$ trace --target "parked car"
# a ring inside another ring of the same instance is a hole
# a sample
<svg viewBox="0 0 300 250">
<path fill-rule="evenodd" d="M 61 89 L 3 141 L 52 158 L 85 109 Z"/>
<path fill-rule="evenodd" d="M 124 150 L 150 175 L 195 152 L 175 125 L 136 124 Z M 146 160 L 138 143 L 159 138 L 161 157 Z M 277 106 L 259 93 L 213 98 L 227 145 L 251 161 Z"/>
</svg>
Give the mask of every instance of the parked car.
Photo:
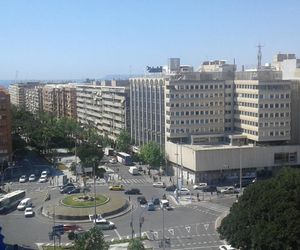
<svg viewBox="0 0 300 250">
<path fill-rule="evenodd" d="M 124 186 L 120 184 L 116 185 L 113 185 L 109 187 L 109 190 L 116 191 L 120 191 L 124 190 Z"/>
<path fill-rule="evenodd" d="M 48 181 L 47 177 L 40 177 L 38 182 L 40 183 L 44 183 Z"/>
<path fill-rule="evenodd" d="M 159 205 L 160 203 L 160 199 L 158 198 L 154 198 L 153 201 L 154 206 L 155 205 Z"/>
<path fill-rule="evenodd" d="M 137 200 L 141 205 L 147 204 L 147 201 L 145 197 L 143 196 L 139 196 L 138 195 Z"/>
<path fill-rule="evenodd" d="M 97 221 L 95 225 L 95 227 L 96 227 L 102 230 L 110 230 L 115 228 L 115 224 L 112 222 L 105 219 L 100 219 L 102 220 Z"/>
<path fill-rule="evenodd" d="M 79 187 L 75 187 L 69 191 L 68 190 L 68 194 L 71 194 L 80 193 L 81 189 Z"/>
<path fill-rule="evenodd" d="M 220 193 L 223 194 L 233 194 L 238 193 L 238 190 L 233 187 L 227 187 L 225 188 L 220 190 Z"/>
<path fill-rule="evenodd" d="M 195 184 L 193 187 L 194 190 L 201 190 L 208 185 L 206 184 L 208 183 L 198 183 L 200 184 Z"/>
<path fill-rule="evenodd" d="M 211 185 L 204 187 L 202 189 L 203 192 L 217 192 L 217 190 L 216 186 L 209 186 Z"/>
<path fill-rule="evenodd" d="M 155 206 L 153 202 L 149 202 L 147 206 L 147 210 L 150 211 L 155 211 Z"/>
<path fill-rule="evenodd" d="M 184 187 L 180 187 L 182 188 L 178 190 L 178 194 L 181 195 L 190 195 L 190 190 Z M 177 190 L 177 188 L 174 192 L 175 196 L 177 191 Z"/>
<path fill-rule="evenodd" d="M 154 182 L 153 185 L 153 187 L 164 188 L 165 188 L 165 183 L 163 182 Z"/>
<path fill-rule="evenodd" d="M 219 250 L 235 250 L 235 248 L 234 248 L 230 245 L 221 245 L 220 247 L 219 245 Z"/>
<path fill-rule="evenodd" d="M 132 189 L 127 190 L 123 193 L 130 195 L 136 195 L 141 194 L 140 190 L 136 188 L 132 188 Z"/>
<path fill-rule="evenodd" d="M 60 191 L 64 189 L 65 189 L 65 188 L 70 186 L 71 187 L 75 187 L 73 183 L 67 183 L 62 186 L 60 186 Z"/>
<path fill-rule="evenodd" d="M 167 191 L 171 191 L 172 192 L 176 190 L 177 186 L 175 185 L 170 185 L 172 186 L 167 186 L 165 190 Z"/>
<path fill-rule="evenodd" d="M 76 187 L 72 186 L 68 186 L 63 189 L 60 189 L 60 193 L 62 194 L 67 193 L 74 189 Z"/>
<path fill-rule="evenodd" d="M 27 180 L 27 176 L 26 175 L 22 175 L 19 179 L 20 184 L 21 183 L 25 183 Z"/>
<path fill-rule="evenodd" d="M 35 174 L 31 174 L 29 177 L 29 182 L 32 182 L 36 180 L 36 178 Z"/>
<path fill-rule="evenodd" d="M 27 207 L 24 212 L 25 217 L 33 217 L 35 213 L 34 212 L 32 207 Z"/>
<path fill-rule="evenodd" d="M 41 176 L 42 177 L 46 177 L 47 179 L 48 175 L 48 171 L 42 171 Z"/>
</svg>

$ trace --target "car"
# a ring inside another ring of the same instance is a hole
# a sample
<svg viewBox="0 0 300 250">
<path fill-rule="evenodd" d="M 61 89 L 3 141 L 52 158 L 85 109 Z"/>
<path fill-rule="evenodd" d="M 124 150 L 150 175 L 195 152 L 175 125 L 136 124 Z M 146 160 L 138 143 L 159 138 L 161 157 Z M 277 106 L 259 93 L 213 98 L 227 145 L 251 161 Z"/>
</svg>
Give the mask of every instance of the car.
<svg viewBox="0 0 300 250">
<path fill-rule="evenodd" d="M 48 175 L 48 171 L 42 171 L 41 176 L 42 177 L 46 177 L 47 179 Z"/>
<path fill-rule="evenodd" d="M 207 186 L 202 188 L 202 191 L 205 192 L 217 192 L 217 190 L 216 186 L 209 185 Z"/>
<path fill-rule="evenodd" d="M 190 190 L 184 187 L 180 187 L 182 188 L 178 190 L 176 189 L 174 192 L 175 196 L 178 191 L 179 196 L 180 195 L 190 195 Z"/>
<path fill-rule="evenodd" d="M 154 182 L 153 185 L 153 187 L 164 188 L 165 188 L 165 183 L 163 182 Z"/>
<path fill-rule="evenodd" d="M 114 158 L 113 158 L 109 160 L 109 163 L 113 164 L 117 163 L 117 160 Z"/>
<path fill-rule="evenodd" d="M 160 199 L 158 198 L 154 198 L 153 201 L 154 206 L 155 205 L 159 205 L 160 203 Z"/>
<path fill-rule="evenodd" d="M 233 194 L 238 193 L 238 190 L 233 187 L 225 187 L 225 188 L 220 190 L 220 193 L 223 194 Z"/>
<path fill-rule="evenodd" d="M 47 177 L 40 177 L 38 182 L 40 183 L 44 183 L 48 181 Z"/>
<path fill-rule="evenodd" d="M 147 204 L 147 201 L 145 197 L 143 196 L 139 196 L 138 195 L 137 200 L 141 205 Z"/>
<path fill-rule="evenodd" d="M 60 186 L 60 190 L 66 189 L 65 188 L 70 186 L 71 187 L 75 187 L 73 183 L 69 182 L 70 183 L 67 183 L 62 186 Z"/>
<path fill-rule="evenodd" d="M 147 210 L 150 211 L 155 211 L 155 206 L 153 202 L 149 202 L 147 205 Z"/>
<path fill-rule="evenodd" d="M 206 184 L 208 183 L 200 183 L 193 186 L 194 191 L 195 190 L 201 190 L 208 185 Z"/>
<path fill-rule="evenodd" d="M 123 193 L 130 195 L 137 195 L 141 194 L 140 190 L 136 188 L 132 188 L 132 189 L 127 190 Z"/>
<path fill-rule="evenodd" d="M 36 178 L 35 174 L 31 174 L 29 177 L 29 182 L 32 182 L 36 180 Z"/>
<path fill-rule="evenodd" d="M 219 245 L 219 250 L 237 250 L 234 248 L 230 245 L 221 245 L 220 247 Z"/>
<path fill-rule="evenodd" d="M 69 186 L 65 187 L 66 188 L 60 190 L 61 195 L 62 194 L 67 193 L 74 189 L 74 187 L 72 186 Z"/>
<path fill-rule="evenodd" d="M 175 186 L 177 185 L 170 185 L 172 186 L 167 186 L 165 190 L 167 191 L 171 191 L 171 192 L 175 191 L 177 187 Z"/>
<path fill-rule="evenodd" d="M 65 224 L 63 225 L 64 231 L 64 232 L 68 232 L 81 231 L 83 230 L 81 227 L 75 224 Z"/>
<path fill-rule="evenodd" d="M 25 217 L 33 217 L 35 213 L 34 212 L 32 207 L 27 207 L 24 212 Z"/>
<path fill-rule="evenodd" d="M 115 224 L 112 222 L 105 219 L 100 219 L 102 220 L 98 220 L 95 224 L 95 227 L 100 229 L 103 230 L 110 230 L 115 228 Z"/>
<path fill-rule="evenodd" d="M 75 187 L 66 193 L 71 194 L 80 193 L 81 189 L 79 187 Z"/>
<path fill-rule="evenodd" d="M 25 183 L 27 180 L 27 176 L 26 175 L 22 175 L 19 179 L 20 184 L 21 183 Z"/>
<path fill-rule="evenodd" d="M 120 184 L 116 185 L 109 186 L 109 190 L 116 191 L 120 191 L 124 190 L 124 186 Z"/>
</svg>

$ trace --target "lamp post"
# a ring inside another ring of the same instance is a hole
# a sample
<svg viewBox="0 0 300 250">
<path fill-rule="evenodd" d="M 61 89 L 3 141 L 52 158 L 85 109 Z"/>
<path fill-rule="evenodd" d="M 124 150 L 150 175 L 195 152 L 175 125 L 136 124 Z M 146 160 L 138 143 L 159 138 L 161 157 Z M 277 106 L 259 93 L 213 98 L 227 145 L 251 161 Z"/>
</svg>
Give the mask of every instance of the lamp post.
<svg viewBox="0 0 300 250">
<path fill-rule="evenodd" d="M 242 153 L 241 146 L 240 144 L 239 151 L 239 159 L 240 171 L 240 175 L 239 173 L 240 177 L 240 195 L 242 192 L 242 155 L 241 151 Z"/>
<path fill-rule="evenodd" d="M 177 163 L 176 170 L 176 178 L 177 182 L 176 195 L 176 199 L 178 199 L 178 194 L 179 184 L 178 177 L 179 173 L 178 162 L 178 142 L 176 145 L 176 155 L 175 153 L 176 157 L 176 165 Z"/>
<path fill-rule="evenodd" d="M 162 230 L 163 238 L 162 242 L 163 248 L 165 250 L 165 242 L 164 227 L 165 227 L 164 222 L 164 207 L 162 204 L 161 206 L 162 211 L 162 215 L 163 219 L 162 217 L 163 223 L 163 229 Z"/>
<path fill-rule="evenodd" d="M 97 214 L 96 207 L 96 177 L 95 173 L 96 165 L 96 161 L 94 161 L 93 175 L 94 179 L 94 210 L 95 218 L 94 225 L 96 225 Z"/>
</svg>

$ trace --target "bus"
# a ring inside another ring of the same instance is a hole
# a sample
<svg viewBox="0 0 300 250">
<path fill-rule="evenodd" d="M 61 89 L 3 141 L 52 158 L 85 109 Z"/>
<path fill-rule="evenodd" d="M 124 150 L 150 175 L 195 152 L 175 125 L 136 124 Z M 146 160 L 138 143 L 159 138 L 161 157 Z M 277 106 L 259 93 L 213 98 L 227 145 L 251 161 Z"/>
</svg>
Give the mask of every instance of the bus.
<svg viewBox="0 0 300 250">
<path fill-rule="evenodd" d="M 6 213 L 7 212 L 11 209 L 16 207 L 19 203 L 25 197 L 26 193 L 24 190 L 17 190 L 12 192 L 11 192 L 2 196 L 0 196 L 0 214 Z"/>
<path fill-rule="evenodd" d="M 126 165 L 131 165 L 132 163 L 132 159 L 131 155 L 128 154 L 123 152 L 118 152 L 116 156 L 117 156 L 117 158 L 118 162 L 123 164 Z"/>
</svg>

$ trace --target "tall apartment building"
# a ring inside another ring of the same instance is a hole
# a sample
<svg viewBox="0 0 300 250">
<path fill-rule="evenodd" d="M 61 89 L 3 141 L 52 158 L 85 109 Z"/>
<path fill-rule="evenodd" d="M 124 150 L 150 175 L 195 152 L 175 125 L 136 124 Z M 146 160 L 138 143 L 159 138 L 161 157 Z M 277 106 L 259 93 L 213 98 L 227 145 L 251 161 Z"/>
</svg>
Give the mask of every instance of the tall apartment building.
<svg viewBox="0 0 300 250">
<path fill-rule="evenodd" d="M 11 128 L 11 117 L 10 100 L 10 96 L 9 94 L 4 88 L 0 88 L 0 164 L 3 164 L 4 161 L 10 162 L 11 161 L 12 153 L 12 147 Z"/>
<path fill-rule="evenodd" d="M 42 90 L 43 110 L 44 111 L 53 115 L 57 117 L 66 117 L 70 118 L 75 119 L 77 118 L 76 103 L 76 88 L 74 85 L 62 84 L 49 84 L 44 86 Z"/>
<path fill-rule="evenodd" d="M 38 82 L 25 82 L 27 83 L 22 83 L 10 84 L 9 87 L 9 91 L 11 103 L 12 104 L 18 107 L 26 109 L 26 90 L 34 88 L 36 86 L 40 85 L 40 83 Z"/>
<path fill-rule="evenodd" d="M 107 135 L 111 140 L 116 140 L 119 134 L 124 130 L 129 130 L 130 124 L 129 115 L 129 95 L 128 80 L 127 83 L 127 87 L 118 87 L 118 81 L 112 81 L 111 86 L 88 85 L 79 85 L 76 87 L 77 97 L 77 121 L 82 124 L 87 124 L 97 130 L 100 135 Z M 123 81 L 119 84 L 124 85 Z"/>
<path fill-rule="evenodd" d="M 25 106 L 26 110 L 33 114 L 36 114 L 42 111 L 43 111 L 43 99 L 42 92 L 43 86 L 36 86 L 33 88 L 26 89 L 25 94 Z"/>
</svg>

